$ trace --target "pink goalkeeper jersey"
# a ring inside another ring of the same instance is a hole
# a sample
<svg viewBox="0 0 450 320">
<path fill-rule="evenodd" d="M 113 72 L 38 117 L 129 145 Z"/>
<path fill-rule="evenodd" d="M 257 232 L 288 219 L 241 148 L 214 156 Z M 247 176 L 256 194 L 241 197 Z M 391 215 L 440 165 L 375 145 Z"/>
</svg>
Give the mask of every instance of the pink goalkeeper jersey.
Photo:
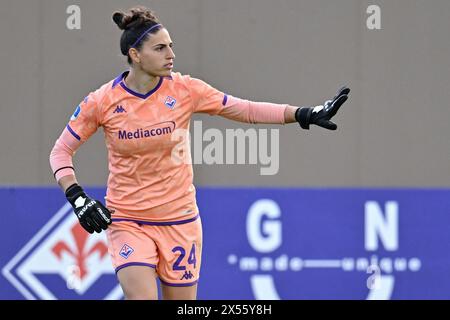
<svg viewBox="0 0 450 320">
<path fill-rule="evenodd" d="M 123 80 L 129 72 L 125 72 L 86 97 L 76 110 L 51 152 L 50 163 L 57 181 L 64 176 L 73 174 L 72 156 L 78 147 L 97 131 L 97 127 L 103 127 L 108 151 L 109 177 L 107 186 L 106 205 L 115 210 L 113 221 L 122 219 L 157 222 L 192 221 L 198 216 L 193 183 L 193 174 L 188 143 L 183 145 L 182 141 L 189 142 L 186 138 L 193 113 L 219 114 L 225 118 L 248 123 L 284 123 L 285 119 L 284 113 L 287 106 L 262 102 L 253 102 L 226 95 L 200 80 L 176 73 L 169 77 L 161 78 L 157 86 L 150 92 L 144 95 L 128 89 Z"/>
<path fill-rule="evenodd" d="M 201 112 L 216 114 L 220 112 L 227 100 L 227 96 L 200 80 L 174 72 L 171 77 L 162 78 L 154 90 L 144 95 L 137 93 L 126 87 L 123 80 L 127 72 L 120 76 L 86 97 L 71 119 L 67 128 L 75 138 L 84 143 L 99 127 L 103 127 L 108 151 L 109 167 L 109 175 L 106 202 L 108 207 L 116 210 L 113 218 L 156 221 L 175 221 L 193 218 L 198 214 L 195 198 L 192 166 L 184 161 L 173 161 L 172 152 L 181 140 L 171 138 L 176 129 L 188 130 L 192 113 Z"/>
</svg>

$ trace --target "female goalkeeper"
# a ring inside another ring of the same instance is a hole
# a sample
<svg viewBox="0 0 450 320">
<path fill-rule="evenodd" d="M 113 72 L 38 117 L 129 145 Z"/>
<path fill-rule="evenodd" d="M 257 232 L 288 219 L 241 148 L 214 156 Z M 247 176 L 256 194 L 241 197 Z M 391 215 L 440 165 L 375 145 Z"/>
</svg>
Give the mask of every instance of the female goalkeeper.
<svg viewBox="0 0 450 320">
<path fill-rule="evenodd" d="M 50 163 L 55 177 L 72 206 L 82 227 L 90 233 L 106 230 L 109 250 L 118 279 L 127 299 L 159 299 L 156 278 L 160 278 L 163 299 L 196 299 L 201 262 L 202 246 L 202 226 L 196 202 L 191 161 L 173 161 L 172 152 L 179 141 L 173 138 L 177 129 L 188 130 L 192 113 L 206 113 L 223 117 L 240 122 L 274 124 L 297 123 L 305 130 L 312 124 L 333 130 L 337 127 L 330 120 L 346 100 L 350 90 L 345 87 L 331 100 L 315 108 L 252 102 L 227 95 L 198 79 L 173 72 L 175 56 L 171 36 L 152 11 L 142 7 L 133 7 L 127 13 L 115 12 L 112 19 L 123 32 L 120 42 L 121 53 L 127 57 L 130 68 L 86 97 L 77 108 L 70 121 L 55 144 L 50 156 Z M 103 127 L 108 154 L 109 176 L 107 185 L 106 208 L 100 201 L 90 198 L 78 183 L 73 169 L 72 158 L 75 152 L 99 127 Z"/>
</svg>

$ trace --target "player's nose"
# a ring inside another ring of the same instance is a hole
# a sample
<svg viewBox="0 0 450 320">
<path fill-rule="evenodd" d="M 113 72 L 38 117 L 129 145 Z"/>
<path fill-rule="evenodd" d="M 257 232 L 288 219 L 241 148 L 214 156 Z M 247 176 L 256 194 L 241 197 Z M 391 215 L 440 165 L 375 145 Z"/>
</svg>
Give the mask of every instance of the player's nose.
<svg viewBox="0 0 450 320">
<path fill-rule="evenodd" d="M 175 55 L 173 49 L 169 47 L 168 54 L 168 59 L 174 59 L 175 57 Z"/>
</svg>

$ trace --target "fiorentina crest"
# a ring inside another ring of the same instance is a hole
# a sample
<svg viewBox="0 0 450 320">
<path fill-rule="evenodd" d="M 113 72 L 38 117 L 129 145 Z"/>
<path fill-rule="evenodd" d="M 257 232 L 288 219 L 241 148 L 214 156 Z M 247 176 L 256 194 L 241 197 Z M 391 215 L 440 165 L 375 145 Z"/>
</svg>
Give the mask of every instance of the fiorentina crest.
<svg viewBox="0 0 450 320">
<path fill-rule="evenodd" d="M 41 299 L 49 300 L 60 299 L 119 299 L 124 296 L 115 275 L 108 252 L 105 233 L 97 234 L 89 234 L 80 226 L 76 217 L 73 213 L 71 205 L 67 204 L 60 209 L 4 267 L 2 272 L 5 277 L 25 298 L 30 300 Z"/>
</svg>

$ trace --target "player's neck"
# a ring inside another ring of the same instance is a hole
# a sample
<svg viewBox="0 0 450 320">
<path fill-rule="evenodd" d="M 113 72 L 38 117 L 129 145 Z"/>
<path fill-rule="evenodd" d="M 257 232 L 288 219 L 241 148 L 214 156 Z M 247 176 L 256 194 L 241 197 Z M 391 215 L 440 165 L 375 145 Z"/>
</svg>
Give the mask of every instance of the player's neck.
<svg viewBox="0 0 450 320">
<path fill-rule="evenodd" d="M 144 72 L 135 70 L 132 67 L 129 73 L 124 80 L 126 86 L 130 89 L 138 93 L 146 94 L 155 88 L 158 84 L 160 79 L 158 76 L 154 77 Z"/>
</svg>

